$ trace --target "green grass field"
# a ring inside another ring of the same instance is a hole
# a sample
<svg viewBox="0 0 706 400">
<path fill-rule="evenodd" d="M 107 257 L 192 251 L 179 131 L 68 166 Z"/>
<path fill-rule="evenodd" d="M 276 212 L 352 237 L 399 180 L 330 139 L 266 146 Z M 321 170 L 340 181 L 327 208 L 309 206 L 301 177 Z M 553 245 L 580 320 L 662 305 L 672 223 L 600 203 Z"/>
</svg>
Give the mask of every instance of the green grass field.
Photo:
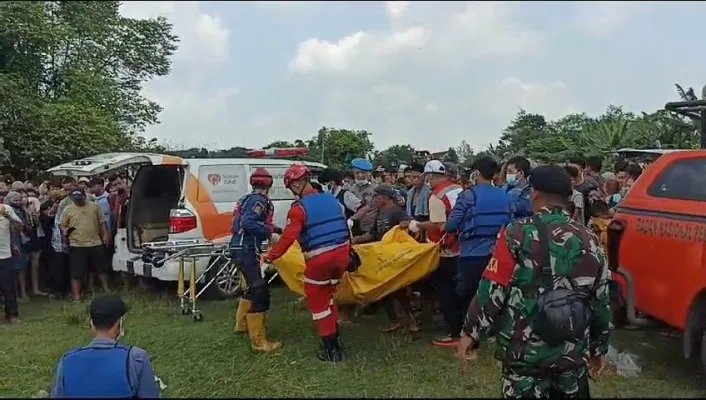
<svg viewBox="0 0 706 400">
<path fill-rule="evenodd" d="M 280 355 L 256 355 L 250 350 L 248 338 L 232 333 L 235 301 L 201 302 L 205 320 L 199 324 L 179 313 L 171 293 L 130 292 L 123 294 L 131 309 L 126 318 L 124 342 L 146 349 L 152 357 L 156 372 L 167 385 L 163 397 L 231 397 L 235 396 L 272 397 L 499 397 L 499 369 L 491 354 L 493 348 L 484 345 L 481 360 L 465 367 L 452 354 L 452 350 L 432 347 L 428 339 L 438 332 L 427 328 L 422 337 L 414 340 L 402 334 L 381 334 L 376 328 L 385 322 L 384 316 L 366 317 L 343 331 L 349 357 L 347 362 L 333 366 L 321 363 L 314 357 L 318 342 L 310 315 L 284 287 L 273 290 L 273 304 L 269 322 L 272 337 L 282 340 L 285 346 Z M 21 305 L 24 324 L 0 326 L 0 397 L 27 397 L 49 388 L 55 363 L 65 351 L 90 341 L 90 331 L 85 326 L 87 319 L 87 305 L 72 305 L 57 300 L 34 299 Z M 661 336 L 658 331 L 618 331 L 616 335 L 618 345 L 640 355 L 643 371 L 639 378 L 625 379 L 615 375 L 606 376 L 593 383 L 592 392 L 595 397 L 705 397 L 704 382 L 699 367 L 680 360 L 680 340 Z"/>
</svg>

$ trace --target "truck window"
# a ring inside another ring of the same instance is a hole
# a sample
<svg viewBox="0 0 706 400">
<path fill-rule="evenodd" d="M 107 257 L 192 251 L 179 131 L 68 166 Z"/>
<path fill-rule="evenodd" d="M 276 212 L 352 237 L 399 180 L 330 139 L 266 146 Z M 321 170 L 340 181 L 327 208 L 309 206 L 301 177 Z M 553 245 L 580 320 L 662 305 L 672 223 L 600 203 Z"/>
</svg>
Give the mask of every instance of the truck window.
<svg viewBox="0 0 706 400">
<path fill-rule="evenodd" d="M 244 165 L 234 165 L 213 165 L 201 166 L 199 169 L 199 179 L 202 188 L 206 189 L 207 193 L 201 193 L 200 188 L 197 197 L 197 202 L 206 202 L 209 194 L 212 201 L 216 203 L 221 202 L 234 202 L 249 192 L 248 176 Z"/>
<path fill-rule="evenodd" d="M 647 194 L 652 197 L 681 200 L 700 201 L 706 201 L 706 158 L 694 158 L 690 159 L 677 160 L 666 168 L 664 170 L 652 184 L 648 189 Z"/>
</svg>

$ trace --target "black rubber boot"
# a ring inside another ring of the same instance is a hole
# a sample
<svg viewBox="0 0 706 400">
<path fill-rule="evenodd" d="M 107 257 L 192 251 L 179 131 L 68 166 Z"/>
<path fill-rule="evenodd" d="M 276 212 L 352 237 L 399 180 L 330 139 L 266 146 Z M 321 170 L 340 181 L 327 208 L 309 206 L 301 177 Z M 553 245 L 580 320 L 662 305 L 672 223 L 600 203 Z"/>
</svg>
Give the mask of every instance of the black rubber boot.
<svg viewBox="0 0 706 400">
<path fill-rule="evenodd" d="M 344 356 L 343 351 L 339 345 L 339 335 L 337 334 L 330 337 L 323 339 L 322 346 L 317 355 L 320 360 L 326 362 L 331 362 L 335 363 L 344 361 Z"/>
</svg>

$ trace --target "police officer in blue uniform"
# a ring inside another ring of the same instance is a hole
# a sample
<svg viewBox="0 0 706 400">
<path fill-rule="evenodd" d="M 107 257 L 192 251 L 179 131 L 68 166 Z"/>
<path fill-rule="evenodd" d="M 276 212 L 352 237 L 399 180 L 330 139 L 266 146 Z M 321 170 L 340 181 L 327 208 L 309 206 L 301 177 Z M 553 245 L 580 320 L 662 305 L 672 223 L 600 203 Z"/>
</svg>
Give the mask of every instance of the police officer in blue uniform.
<svg viewBox="0 0 706 400">
<path fill-rule="evenodd" d="M 514 157 L 507 161 L 506 174 L 506 181 L 505 190 L 512 204 L 513 220 L 519 219 L 532 216 L 533 212 L 531 204 L 531 187 L 527 179 L 530 172 L 530 163 L 525 157 Z"/>
<path fill-rule="evenodd" d="M 118 342 L 124 331 L 123 318 L 127 311 L 126 304 L 116 295 L 105 295 L 94 299 L 90 306 L 90 322 L 95 338 L 88 346 L 70 351 L 63 356 L 57 366 L 50 394 L 50 398 L 159 398 L 160 390 L 149 358 L 142 348 L 124 345 Z"/>
<path fill-rule="evenodd" d="M 273 179 L 270 173 L 265 168 L 256 168 L 252 173 L 249 180 L 253 191 L 239 200 L 234 213 L 232 230 L 233 234 L 230 243 L 231 253 L 240 266 L 247 284 L 247 289 L 240 299 L 236 313 L 235 331 L 249 334 L 254 351 L 269 352 L 278 350 L 282 347 L 282 343 L 268 341 L 266 332 L 265 313 L 269 310 L 270 302 L 269 286 L 262 275 L 259 258 L 264 240 L 272 238 L 275 229 L 272 222 L 274 207 L 268 196 L 268 192 L 273 184 Z"/>
<path fill-rule="evenodd" d="M 474 162 L 471 169 L 478 172 L 475 185 L 463 191 L 455 205 L 445 226 L 446 233 L 460 232 L 459 238 L 461 247 L 456 280 L 459 309 L 459 318 L 463 318 L 478 287 L 482 274 L 489 262 L 499 233 L 511 220 L 511 205 L 510 200 L 505 191 L 501 188 L 493 186 L 492 182 L 499 172 L 501 166 L 491 157 L 481 157 Z"/>
</svg>

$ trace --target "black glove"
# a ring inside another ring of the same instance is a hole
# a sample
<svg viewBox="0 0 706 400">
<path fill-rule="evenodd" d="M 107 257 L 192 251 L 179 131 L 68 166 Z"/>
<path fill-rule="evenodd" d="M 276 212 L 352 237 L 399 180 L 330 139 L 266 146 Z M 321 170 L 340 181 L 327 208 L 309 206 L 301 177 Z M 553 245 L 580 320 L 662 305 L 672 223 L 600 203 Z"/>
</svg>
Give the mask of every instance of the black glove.
<svg viewBox="0 0 706 400">
<path fill-rule="evenodd" d="M 350 258 L 347 270 L 350 273 L 354 273 L 358 270 L 362 263 L 360 258 L 356 251 L 351 248 L 350 253 Z"/>
<path fill-rule="evenodd" d="M 275 226 L 273 229 L 273 233 L 275 233 L 281 235 L 283 233 L 283 229 Z"/>
</svg>

